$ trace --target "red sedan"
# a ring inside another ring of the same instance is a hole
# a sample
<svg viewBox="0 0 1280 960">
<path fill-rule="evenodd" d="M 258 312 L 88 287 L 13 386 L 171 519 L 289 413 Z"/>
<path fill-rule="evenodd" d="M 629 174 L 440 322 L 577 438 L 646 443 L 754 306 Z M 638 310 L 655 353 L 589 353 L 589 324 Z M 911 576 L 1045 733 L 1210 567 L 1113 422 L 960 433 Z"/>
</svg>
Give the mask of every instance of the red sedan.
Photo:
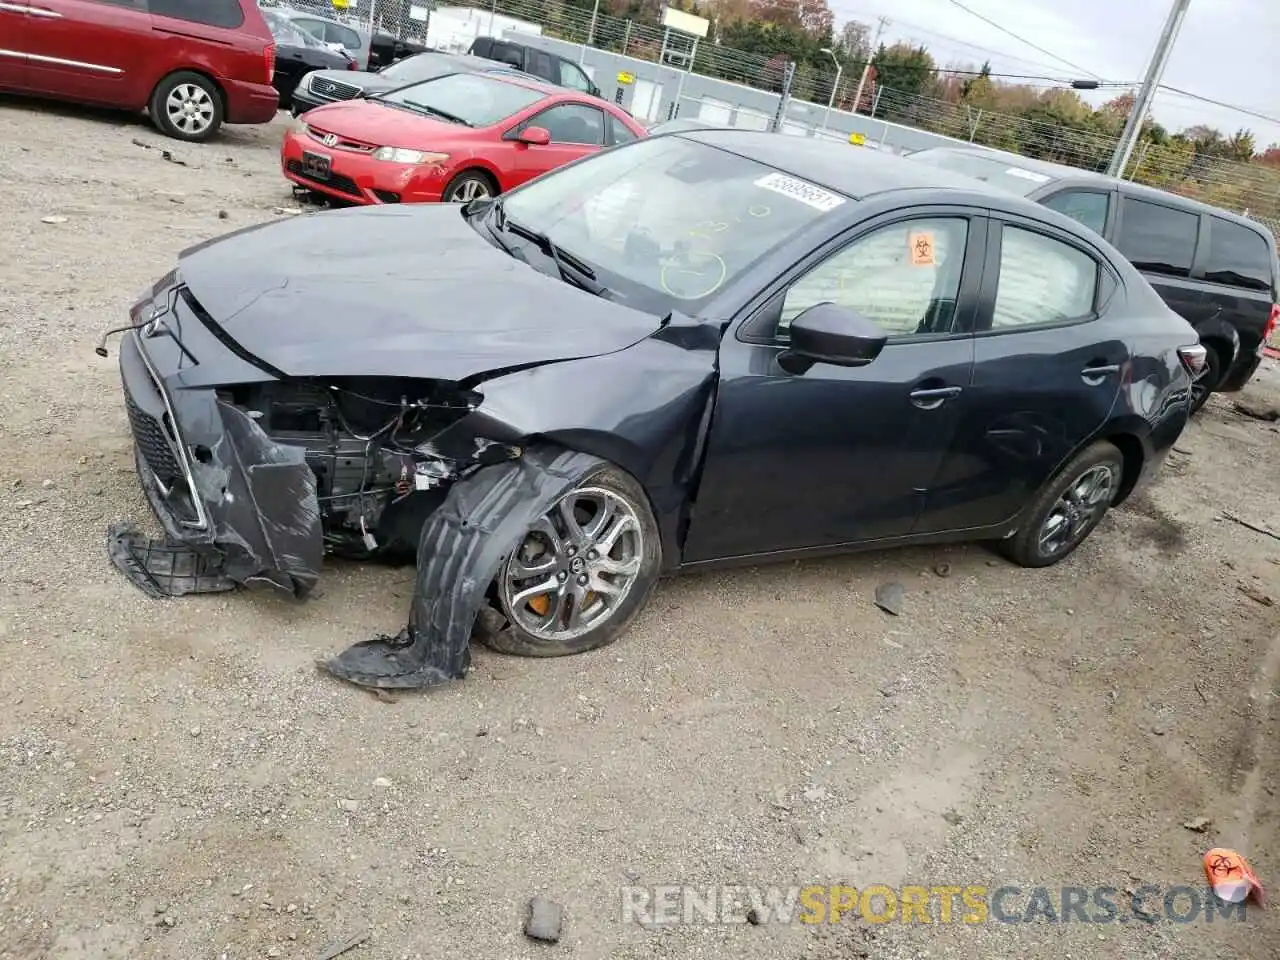
<svg viewBox="0 0 1280 960">
<path fill-rule="evenodd" d="M 463 202 L 504 192 L 552 169 L 610 146 L 645 136 L 645 129 L 618 107 L 602 100 L 516 75 L 458 73 L 441 76 L 369 98 L 327 104 L 304 113 L 282 142 L 281 159 L 284 176 L 301 187 L 356 204 Z"/>
</svg>

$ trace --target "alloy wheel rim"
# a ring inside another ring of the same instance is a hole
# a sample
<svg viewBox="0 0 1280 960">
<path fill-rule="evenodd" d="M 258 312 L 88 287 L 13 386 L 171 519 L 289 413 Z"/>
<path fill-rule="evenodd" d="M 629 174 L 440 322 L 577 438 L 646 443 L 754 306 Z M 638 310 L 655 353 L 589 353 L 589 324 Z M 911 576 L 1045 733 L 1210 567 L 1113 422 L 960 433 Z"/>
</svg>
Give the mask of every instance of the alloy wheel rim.
<svg viewBox="0 0 1280 960">
<path fill-rule="evenodd" d="M 630 595 L 639 578 L 644 557 L 644 535 L 636 509 L 621 494 L 599 487 L 584 487 L 567 494 L 533 525 L 522 542 L 506 561 L 500 576 L 500 597 L 508 617 L 526 633 L 542 641 L 561 642 L 571 640 L 597 628 L 613 617 Z"/>
<path fill-rule="evenodd" d="M 479 199 L 484 199 L 490 197 L 490 192 L 486 184 L 477 179 L 467 179 L 455 189 L 451 199 L 455 203 L 467 203 Z"/>
<path fill-rule="evenodd" d="M 168 118 L 175 128 L 187 134 L 199 134 L 204 132 L 213 124 L 214 106 L 211 95 L 200 86 L 190 83 L 184 83 L 176 86 L 167 97 L 165 106 Z"/>
<path fill-rule="evenodd" d="M 1037 545 L 1042 556 L 1049 557 L 1062 553 L 1080 542 L 1101 517 L 1113 497 L 1116 486 L 1116 471 L 1112 465 L 1100 464 L 1087 469 L 1066 488 L 1046 517 L 1039 531 Z"/>
</svg>

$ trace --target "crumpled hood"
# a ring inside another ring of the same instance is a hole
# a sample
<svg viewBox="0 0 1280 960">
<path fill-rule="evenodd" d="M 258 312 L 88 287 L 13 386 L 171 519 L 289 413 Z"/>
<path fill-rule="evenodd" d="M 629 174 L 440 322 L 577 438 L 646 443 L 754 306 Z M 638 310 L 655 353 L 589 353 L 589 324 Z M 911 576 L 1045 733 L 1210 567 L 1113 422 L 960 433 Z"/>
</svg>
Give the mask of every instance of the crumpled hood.
<svg viewBox="0 0 1280 960">
<path fill-rule="evenodd" d="M 498 369 L 600 355 L 628 347 L 659 329 L 661 319 L 605 300 L 542 273 L 496 248 L 466 223 L 456 205 L 373 207 L 331 211 L 250 227 L 182 252 L 178 273 L 207 315 L 250 357 L 291 377 L 380 376 L 459 380 Z"/>
</svg>

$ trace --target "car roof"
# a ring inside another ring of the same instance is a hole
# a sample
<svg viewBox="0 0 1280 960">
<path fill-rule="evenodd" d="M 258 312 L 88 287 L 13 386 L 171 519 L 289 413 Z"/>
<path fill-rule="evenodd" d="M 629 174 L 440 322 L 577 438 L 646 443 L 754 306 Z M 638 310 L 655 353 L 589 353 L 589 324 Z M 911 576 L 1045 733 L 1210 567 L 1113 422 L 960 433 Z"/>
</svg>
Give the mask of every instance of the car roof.
<svg viewBox="0 0 1280 960">
<path fill-rule="evenodd" d="M 733 128 L 703 128 L 695 130 L 661 133 L 657 136 L 676 136 L 696 141 L 746 157 L 857 199 L 895 190 L 935 189 L 987 194 L 1004 199 L 1022 199 L 970 177 L 925 164 L 915 163 L 901 157 L 823 139 Z M 1023 201 L 1023 205 L 1038 206 L 1029 201 Z"/>
<path fill-rule="evenodd" d="M 517 76 L 524 76 L 523 72 L 512 66 L 492 59 L 465 53 L 453 53 L 432 50 L 413 54 L 408 59 L 420 57 L 428 57 L 434 60 L 444 61 L 470 70 L 509 74 Z"/>
<path fill-rule="evenodd" d="M 300 17 L 331 23 L 348 28 L 358 33 L 363 33 L 362 28 L 345 23 L 333 16 L 308 9 L 300 9 L 287 5 L 273 5 L 269 6 L 260 6 L 261 10 L 277 13 L 287 18 Z"/>
<path fill-rule="evenodd" d="M 996 163 L 1037 173 L 1049 177 L 1054 185 L 1069 184 L 1103 187 L 1123 185 L 1126 193 L 1136 198 L 1178 207 L 1192 213 L 1212 215 L 1242 225 L 1273 240 L 1265 224 L 1219 207 L 1153 187 L 1089 170 L 978 147 L 940 147 L 919 151 L 915 153 L 948 154 L 989 159 Z"/>
</svg>

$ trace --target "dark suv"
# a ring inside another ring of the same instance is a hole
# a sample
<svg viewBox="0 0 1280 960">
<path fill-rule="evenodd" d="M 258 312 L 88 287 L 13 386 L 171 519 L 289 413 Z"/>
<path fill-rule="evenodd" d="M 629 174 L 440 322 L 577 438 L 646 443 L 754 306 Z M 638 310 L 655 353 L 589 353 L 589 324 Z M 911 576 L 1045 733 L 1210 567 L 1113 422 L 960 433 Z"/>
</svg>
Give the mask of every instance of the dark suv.
<svg viewBox="0 0 1280 960">
<path fill-rule="evenodd" d="M 1251 379 L 1261 359 L 1263 346 L 1280 319 L 1280 271 L 1275 238 L 1262 223 L 1192 200 L 1138 184 L 1069 167 L 977 148 L 934 148 L 912 153 L 909 158 L 968 175 L 1027 197 L 1072 217 L 1102 235 L 1134 264 L 1171 307 L 1193 325 L 1208 350 L 1206 374 L 1195 385 L 1192 411 L 1201 408 L 1211 392 L 1239 392 Z"/>
<path fill-rule="evenodd" d="M 602 93 L 579 65 L 565 58 L 541 49 L 513 41 L 488 37 L 476 37 L 467 53 L 503 63 L 556 85 L 598 97 Z"/>
</svg>

